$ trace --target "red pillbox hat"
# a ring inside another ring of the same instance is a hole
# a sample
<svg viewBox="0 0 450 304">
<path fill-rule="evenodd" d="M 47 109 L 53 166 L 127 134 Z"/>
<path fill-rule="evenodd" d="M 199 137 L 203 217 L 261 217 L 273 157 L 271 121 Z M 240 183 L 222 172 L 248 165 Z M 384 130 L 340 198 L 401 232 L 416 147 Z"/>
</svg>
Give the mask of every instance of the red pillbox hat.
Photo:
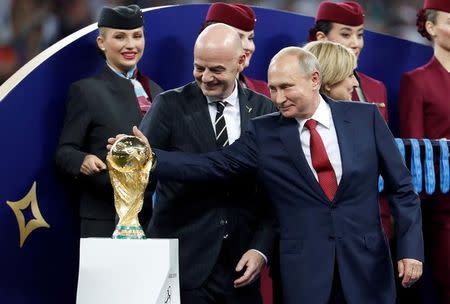
<svg viewBox="0 0 450 304">
<path fill-rule="evenodd" d="M 206 22 L 212 22 L 223 23 L 245 31 L 250 31 L 254 30 L 256 21 L 256 16 L 253 10 L 248 6 L 241 4 L 230 4 L 219 2 L 217 2 L 210 5 L 205 21 Z"/>
<path fill-rule="evenodd" d="M 329 21 L 351 26 L 358 26 L 364 23 L 364 13 L 361 5 L 356 2 L 352 1 L 348 1 L 342 2 L 337 3 L 328 1 L 325 1 L 320 3 L 316 16 L 315 21 Z"/>
<path fill-rule="evenodd" d="M 425 0 L 423 8 L 426 9 L 432 9 L 440 11 L 442 11 L 450 13 L 450 0 Z"/>
</svg>

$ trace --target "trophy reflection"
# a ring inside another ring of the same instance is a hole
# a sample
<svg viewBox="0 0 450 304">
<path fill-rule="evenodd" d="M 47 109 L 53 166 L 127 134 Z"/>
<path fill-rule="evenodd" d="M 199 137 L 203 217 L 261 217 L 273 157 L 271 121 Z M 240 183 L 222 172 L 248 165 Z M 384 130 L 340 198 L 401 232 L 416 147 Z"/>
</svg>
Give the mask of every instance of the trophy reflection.
<svg viewBox="0 0 450 304">
<path fill-rule="evenodd" d="M 115 208 L 119 218 L 119 221 L 113 234 L 112 238 L 117 239 L 145 239 L 145 235 L 138 219 L 138 214 L 142 209 L 144 197 L 144 193 L 149 180 L 149 174 L 153 162 L 153 158 L 150 149 L 140 139 L 134 136 L 124 136 L 114 143 L 106 158 L 111 182 L 114 192 L 114 200 Z"/>
</svg>

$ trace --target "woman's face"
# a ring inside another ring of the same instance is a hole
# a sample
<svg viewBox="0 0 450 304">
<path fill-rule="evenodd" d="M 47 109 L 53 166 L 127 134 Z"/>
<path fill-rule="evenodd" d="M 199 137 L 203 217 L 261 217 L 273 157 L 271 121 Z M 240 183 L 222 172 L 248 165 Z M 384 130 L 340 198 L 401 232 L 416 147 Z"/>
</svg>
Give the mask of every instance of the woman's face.
<svg viewBox="0 0 450 304">
<path fill-rule="evenodd" d="M 326 35 L 318 37 L 318 40 L 328 40 L 339 43 L 352 49 L 357 58 L 362 50 L 364 46 L 363 31 L 364 33 L 364 25 L 354 26 L 350 26 L 338 23 L 333 22 L 331 28 L 330 32 Z"/>
<path fill-rule="evenodd" d="M 434 45 L 445 50 L 445 51 L 450 52 L 450 13 L 445 12 L 441 11 L 438 11 L 435 24 L 430 23 L 428 31 L 434 42 Z"/>
<path fill-rule="evenodd" d="M 145 42 L 143 27 L 129 30 L 105 28 L 101 35 L 97 37 L 97 42 L 98 46 L 104 53 L 108 63 L 115 69 L 121 72 L 126 72 L 133 68 L 140 60 L 144 52 Z"/>
<path fill-rule="evenodd" d="M 352 74 L 343 80 L 331 86 L 325 85 L 325 90 L 327 93 L 327 95 L 333 99 L 338 100 L 351 100 L 354 89 L 359 86 L 358 82 L 354 75 L 355 74 Z"/>
<path fill-rule="evenodd" d="M 233 27 L 238 33 L 241 39 L 242 44 L 246 57 L 245 68 L 249 66 L 250 62 L 252 56 L 255 51 L 254 36 L 254 30 L 250 31 L 244 31 L 237 28 Z"/>
</svg>

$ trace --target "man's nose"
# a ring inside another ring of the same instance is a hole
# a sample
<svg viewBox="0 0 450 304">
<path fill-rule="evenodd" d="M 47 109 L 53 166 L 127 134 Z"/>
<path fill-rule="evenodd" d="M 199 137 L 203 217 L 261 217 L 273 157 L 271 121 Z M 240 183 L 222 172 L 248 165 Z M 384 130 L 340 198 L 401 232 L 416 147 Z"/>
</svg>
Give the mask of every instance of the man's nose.
<svg viewBox="0 0 450 304">
<path fill-rule="evenodd" d="M 213 78 L 212 74 L 209 70 L 205 69 L 202 74 L 202 79 L 201 77 L 202 82 L 210 82 Z"/>
<path fill-rule="evenodd" d="M 285 99 L 285 95 L 283 91 L 284 90 L 277 90 L 274 94 L 274 95 L 272 99 L 275 103 L 275 104 L 280 105 L 284 102 L 286 98 Z"/>
</svg>

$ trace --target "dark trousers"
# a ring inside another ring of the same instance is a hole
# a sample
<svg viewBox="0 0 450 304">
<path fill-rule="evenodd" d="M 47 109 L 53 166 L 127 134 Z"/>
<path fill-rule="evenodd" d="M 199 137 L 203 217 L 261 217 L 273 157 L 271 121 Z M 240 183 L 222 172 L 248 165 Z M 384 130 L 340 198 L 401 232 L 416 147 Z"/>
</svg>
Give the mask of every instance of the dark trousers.
<svg viewBox="0 0 450 304">
<path fill-rule="evenodd" d="M 215 266 L 212 272 L 200 288 L 188 290 L 181 290 L 181 304 L 238 304 L 242 303 L 257 304 L 262 304 L 262 300 L 259 288 L 259 280 L 247 286 L 239 288 L 234 288 L 233 281 L 240 275 L 236 274 L 235 269 L 236 265 L 230 261 L 230 255 L 229 253 L 232 248 L 228 240 L 224 240 L 222 248 Z"/>
</svg>

